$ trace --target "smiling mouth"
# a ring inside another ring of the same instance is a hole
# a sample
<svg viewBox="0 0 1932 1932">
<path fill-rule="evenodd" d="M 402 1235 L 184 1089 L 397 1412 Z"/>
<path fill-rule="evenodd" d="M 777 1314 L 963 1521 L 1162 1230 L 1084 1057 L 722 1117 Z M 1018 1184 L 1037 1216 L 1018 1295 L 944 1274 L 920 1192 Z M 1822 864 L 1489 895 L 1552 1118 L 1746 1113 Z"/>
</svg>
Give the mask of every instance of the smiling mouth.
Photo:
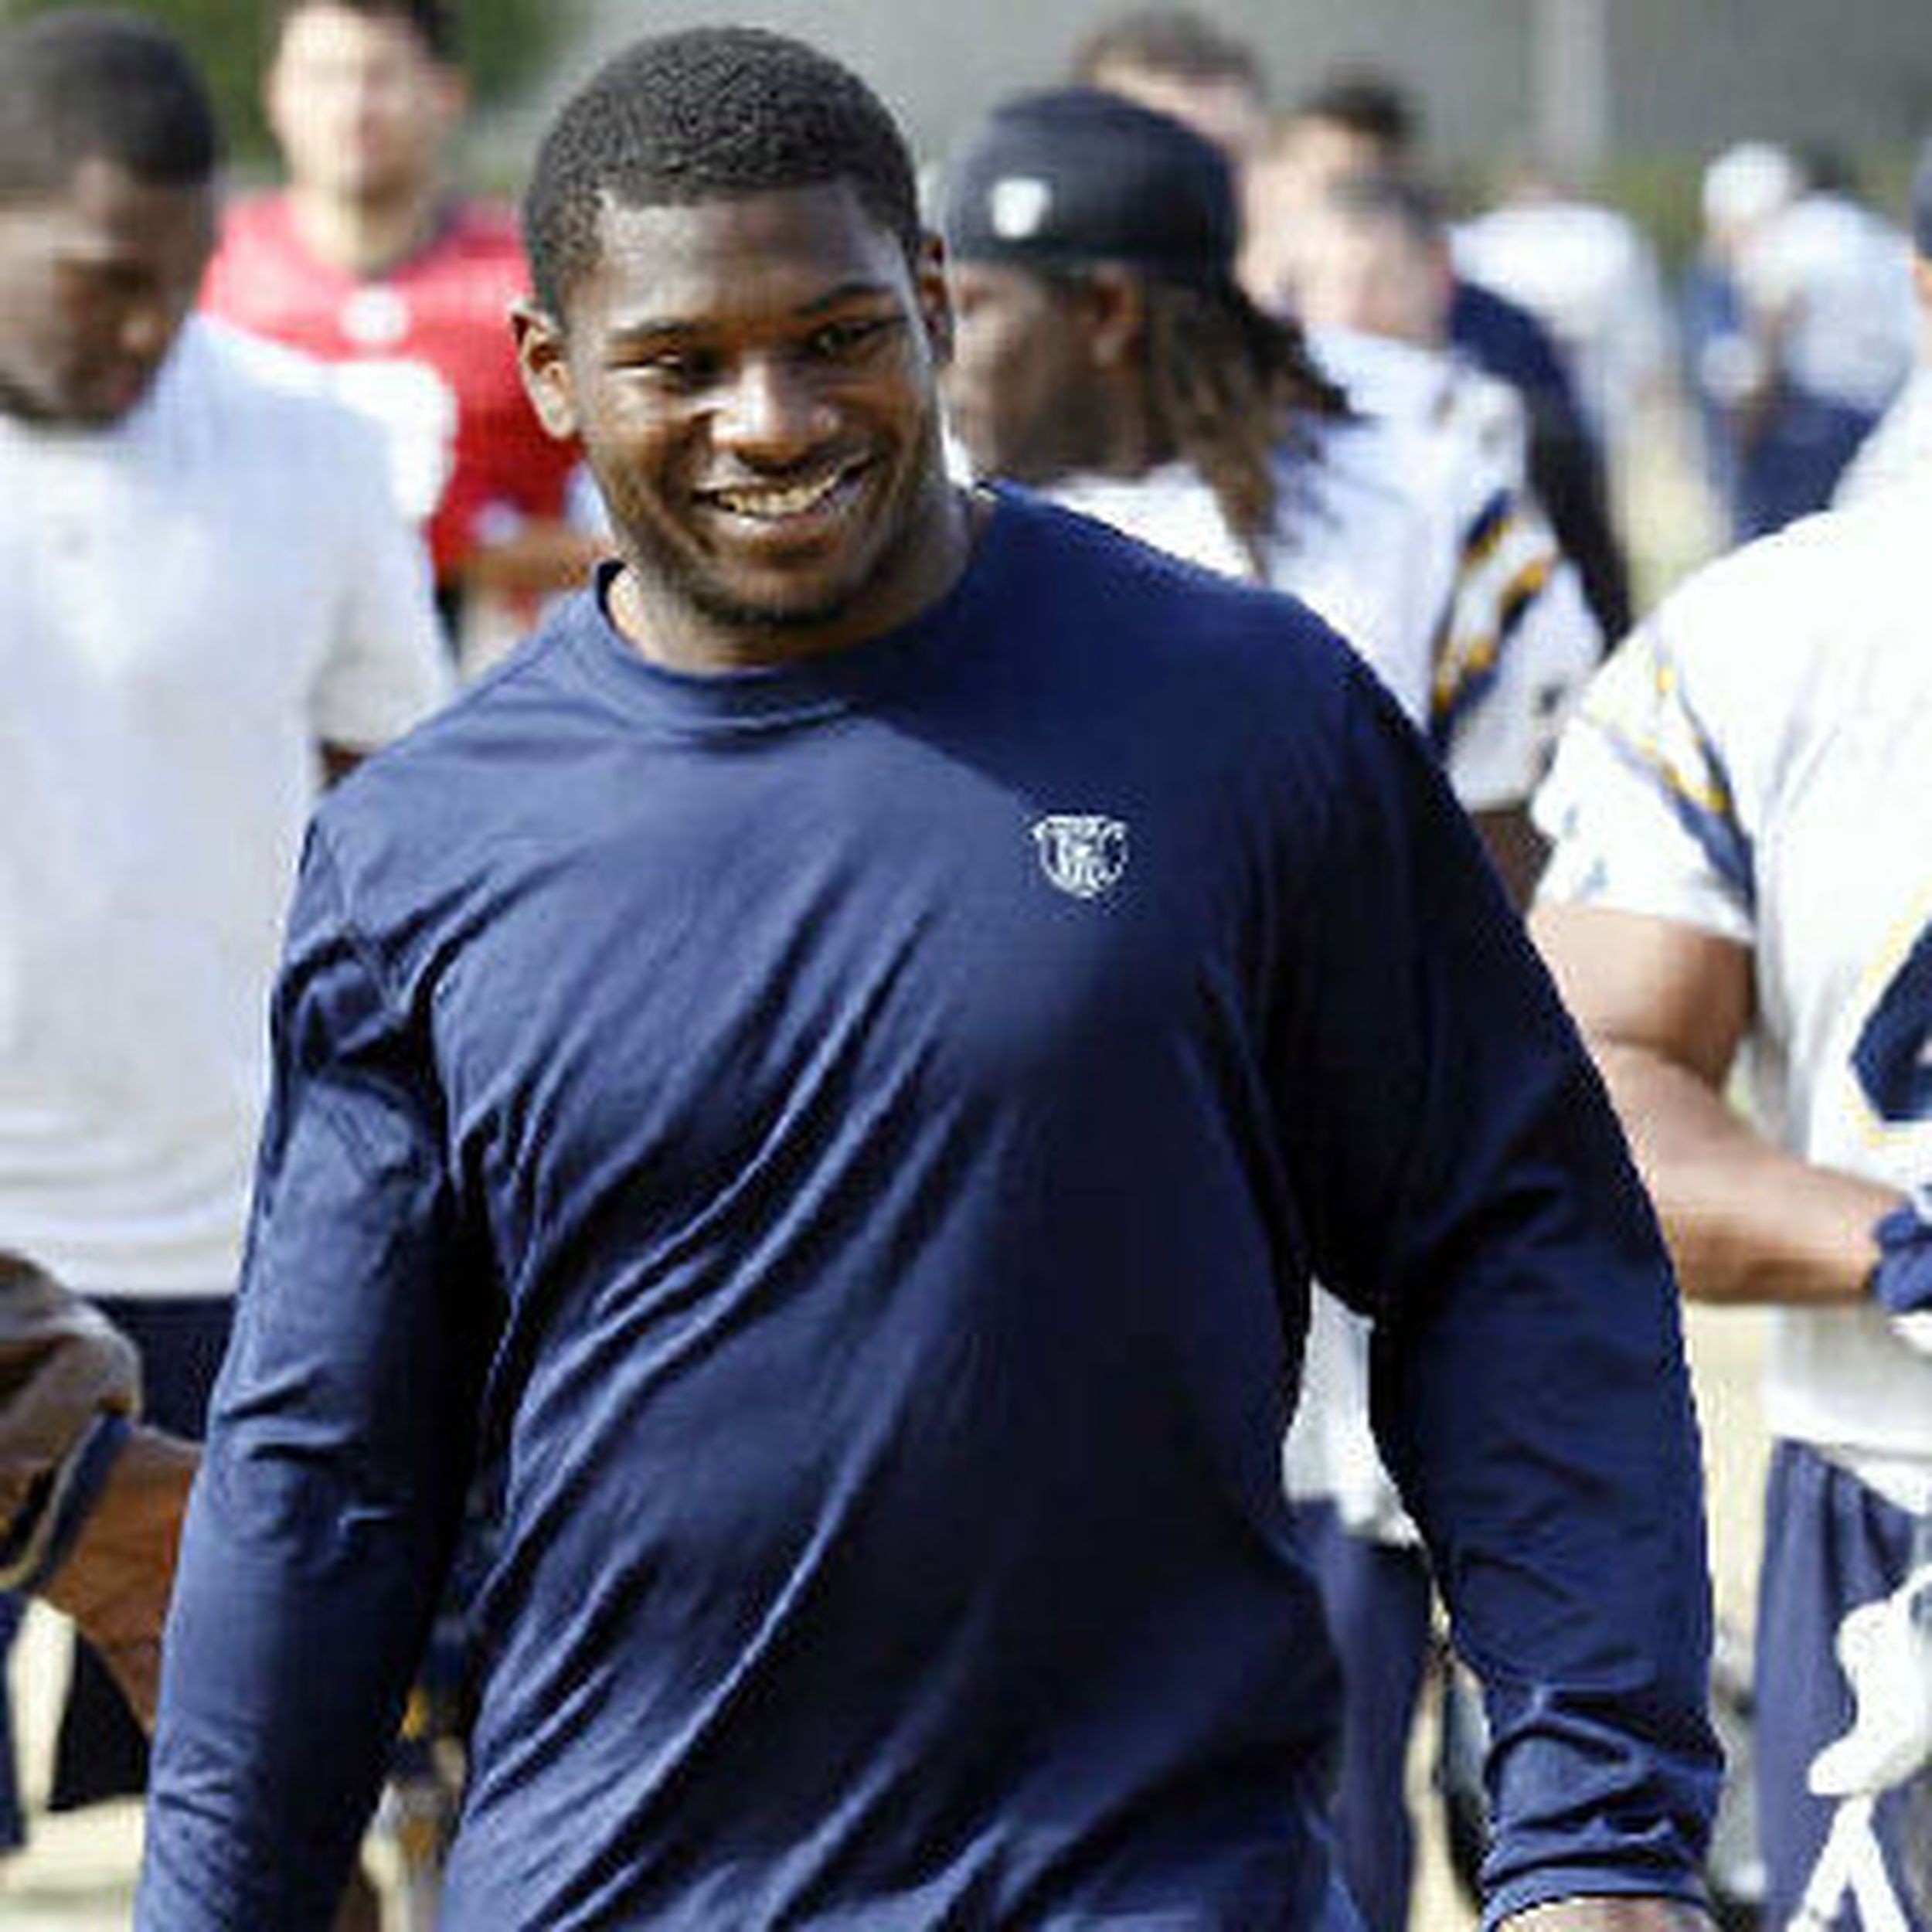
<svg viewBox="0 0 1932 1932">
<path fill-rule="evenodd" d="M 855 462 L 804 480 L 783 484 L 747 483 L 700 492 L 701 501 L 733 516 L 756 522 L 777 525 L 809 518 L 832 506 L 861 475 L 866 465 Z"/>
</svg>

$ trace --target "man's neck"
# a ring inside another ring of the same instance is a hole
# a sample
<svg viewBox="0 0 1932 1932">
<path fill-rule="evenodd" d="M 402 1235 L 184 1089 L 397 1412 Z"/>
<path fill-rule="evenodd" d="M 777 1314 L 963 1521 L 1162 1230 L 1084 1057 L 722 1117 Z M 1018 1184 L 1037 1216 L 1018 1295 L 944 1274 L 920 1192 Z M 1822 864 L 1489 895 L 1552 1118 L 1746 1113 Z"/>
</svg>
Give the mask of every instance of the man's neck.
<svg viewBox="0 0 1932 1932">
<path fill-rule="evenodd" d="M 300 241 L 317 260 L 342 273 L 361 277 L 378 274 L 410 258 L 432 238 L 441 219 L 445 202 L 440 186 L 432 184 L 420 192 L 376 202 L 355 202 L 291 187 L 287 196 L 292 222 Z"/>
</svg>

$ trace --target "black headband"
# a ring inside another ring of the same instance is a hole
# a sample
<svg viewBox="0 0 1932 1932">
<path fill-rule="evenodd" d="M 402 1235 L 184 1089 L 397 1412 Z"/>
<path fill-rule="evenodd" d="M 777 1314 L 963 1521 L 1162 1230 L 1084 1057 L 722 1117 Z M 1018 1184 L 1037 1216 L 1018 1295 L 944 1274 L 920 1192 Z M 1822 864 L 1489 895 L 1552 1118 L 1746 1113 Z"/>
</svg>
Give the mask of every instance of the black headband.
<svg viewBox="0 0 1932 1932">
<path fill-rule="evenodd" d="M 1049 269 L 1116 261 L 1160 278 L 1204 284 L 1223 281 L 1232 273 L 1240 227 L 1231 171 L 1219 149 L 1179 122 L 1109 92 L 1077 87 L 1025 95 L 1004 104 L 964 143 L 947 172 L 942 225 L 950 252 L 961 260 L 1002 260 Z"/>
</svg>

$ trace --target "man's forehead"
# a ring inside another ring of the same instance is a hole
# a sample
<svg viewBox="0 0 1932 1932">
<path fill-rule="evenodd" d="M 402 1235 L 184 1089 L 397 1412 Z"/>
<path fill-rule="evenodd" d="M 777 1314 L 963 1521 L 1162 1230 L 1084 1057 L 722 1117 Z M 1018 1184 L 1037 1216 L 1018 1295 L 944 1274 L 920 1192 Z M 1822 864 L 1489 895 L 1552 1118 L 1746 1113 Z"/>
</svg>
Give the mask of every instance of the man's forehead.
<svg viewBox="0 0 1932 1932">
<path fill-rule="evenodd" d="M 796 185 L 695 194 L 628 196 L 607 185 L 599 194 L 597 221 L 604 240 L 688 240 L 691 244 L 708 247 L 735 247 L 748 249 L 791 246 L 801 231 L 843 229 L 872 231 L 889 240 L 887 230 L 866 207 L 855 185 L 842 179 Z"/>
<path fill-rule="evenodd" d="M 869 284 L 896 291 L 905 287 L 904 254 L 898 238 L 870 213 L 848 183 L 836 182 L 798 188 L 750 191 L 685 201 L 628 202 L 607 190 L 597 205 L 597 253 L 592 271 L 628 298 L 711 308 L 774 298 L 809 301 L 816 291 Z"/>
</svg>

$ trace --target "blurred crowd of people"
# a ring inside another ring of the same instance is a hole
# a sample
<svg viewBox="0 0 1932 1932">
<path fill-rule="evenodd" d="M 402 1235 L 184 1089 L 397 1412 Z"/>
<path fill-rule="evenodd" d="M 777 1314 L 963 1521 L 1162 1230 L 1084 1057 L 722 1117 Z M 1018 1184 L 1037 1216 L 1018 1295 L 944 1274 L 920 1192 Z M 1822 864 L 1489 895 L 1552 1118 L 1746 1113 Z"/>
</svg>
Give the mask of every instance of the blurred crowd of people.
<svg viewBox="0 0 1932 1932">
<path fill-rule="evenodd" d="M 1629 217 L 1526 168 L 1473 215 L 1454 212 L 1423 145 L 1419 98 L 1392 73 L 1337 73 L 1282 108 L 1253 48 L 1202 16 L 1168 9 L 1121 16 L 975 124 L 937 175 L 955 321 L 942 393 L 954 473 L 1018 484 L 1212 571 L 1301 598 L 1364 655 L 1428 744 L 1519 910 L 1543 891 L 1537 932 L 1606 1073 L 1691 1294 L 1781 1304 L 1771 1421 L 1781 1443 L 1759 1639 L 1768 1876 L 1718 1876 L 1767 1926 L 1932 1927 L 1930 1721 L 1910 1729 L 1924 1615 L 1899 1614 L 1906 1723 L 1876 1760 L 1824 1755 L 1876 1721 L 1853 1696 L 1852 1616 L 1923 1590 L 1932 1511 L 1932 1373 L 1917 1334 L 1927 1183 L 1932 872 L 1917 846 L 1932 660 L 1907 669 L 1911 549 L 1932 435 L 1923 344 L 1932 290 L 1932 170 L 1895 223 L 1832 157 L 1763 139 L 1730 147 L 1703 171 L 1701 243 L 1677 290 Z M 532 413 L 507 315 L 529 279 L 511 213 L 455 191 L 451 158 L 467 105 L 453 19 L 420 1 L 281 0 L 262 86 L 285 185 L 220 204 L 218 131 L 171 147 L 109 78 L 60 104 L 0 104 L 0 197 L 50 199 L 66 225 L 51 241 L 0 208 L 0 464 L 7 829 L 0 832 L 0 1243 L 100 1304 L 138 1348 L 149 1420 L 196 1438 L 226 1341 L 267 1076 L 262 1016 L 302 823 L 322 788 L 503 657 L 549 598 L 577 588 L 608 547 L 577 448 Z M 1335 1832 L 1367 1932 L 1406 1926 L 1414 1863 L 1406 1781 L 1412 1722 L 1437 1652 L 1430 1569 L 1371 1430 L 1377 1353 L 1370 1321 L 1319 1291 L 1282 1476 L 1328 1611 L 1345 1692 Z M 1728 539 L 1765 539 L 1835 503 L 1863 505 L 1641 609 L 1620 517 L 1662 418 L 1686 408 Z M 114 1658 L 77 1670 L 54 1787 L 56 1805 L 140 1788 L 145 1755 Z M 1863 1803 L 1902 1918 L 1831 1917 L 1851 1801 Z M 1714 1115 L 1735 1061 L 1750 1069 L 1757 1128 L 1740 1147 Z M 1771 1255 L 1767 1226 L 1800 1202 L 1816 1232 L 1804 1253 Z M 0 1750 L 0 1848 L 22 1838 L 9 1753 Z M 429 1739 L 403 1782 L 446 1778 L 449 1754 Z M 413 1862 L 429 1922 L 436 1845 Z"/>
</svg>

